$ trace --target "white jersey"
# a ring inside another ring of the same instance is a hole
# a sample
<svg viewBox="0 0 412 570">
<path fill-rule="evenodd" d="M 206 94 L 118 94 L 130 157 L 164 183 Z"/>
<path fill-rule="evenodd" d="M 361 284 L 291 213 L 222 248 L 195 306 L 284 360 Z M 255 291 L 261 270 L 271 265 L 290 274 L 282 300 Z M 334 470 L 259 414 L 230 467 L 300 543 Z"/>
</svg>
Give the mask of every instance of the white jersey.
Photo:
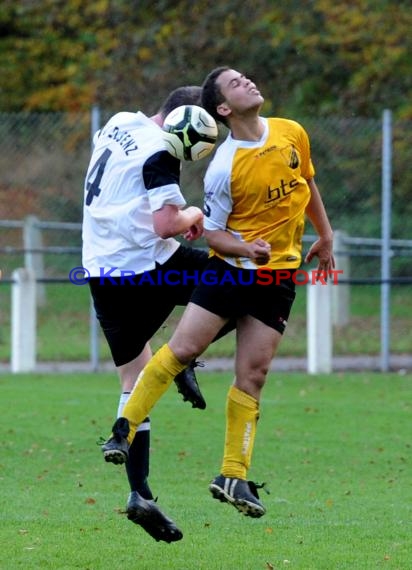
<svg viewBox="0 0 412 570">
<path fill-rule="evenodd" d="M 142 273 L 155 268 L 155 264 L 167 261 L 180 245 L 174 238 L 162 239 L 154 232 L 151 213 L 169 204 L 182 208 L 186 203 L 179 186 L 180 162 L 167 151 L 161 135 L 161 128 L 142 113 L 121 112 L 113 116 L 94 138 L 95 144 L 85 181 L 83 219 L 83 266 L 93 278 L 104 275 L 119 276 L 124 272 Z"/>
</svg>

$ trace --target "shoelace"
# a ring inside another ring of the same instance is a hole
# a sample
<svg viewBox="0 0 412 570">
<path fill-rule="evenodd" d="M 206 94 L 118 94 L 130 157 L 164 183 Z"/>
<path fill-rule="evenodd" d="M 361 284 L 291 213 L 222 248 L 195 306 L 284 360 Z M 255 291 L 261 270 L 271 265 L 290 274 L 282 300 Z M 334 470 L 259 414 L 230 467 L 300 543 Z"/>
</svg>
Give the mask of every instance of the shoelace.
<svg viewBox="0 0 412 570">
<path fill-rule="evenodd" d="M 266 494 L 270 494 L 270 490 L 267 488 L 267 484 L 265 482 L 260 484 L 252 481 L 248 481 L 248 484 L 251 491 L 254 496 L 259 499 L 258 489 L 262 489 L 264 490 Z"/>
</svg>

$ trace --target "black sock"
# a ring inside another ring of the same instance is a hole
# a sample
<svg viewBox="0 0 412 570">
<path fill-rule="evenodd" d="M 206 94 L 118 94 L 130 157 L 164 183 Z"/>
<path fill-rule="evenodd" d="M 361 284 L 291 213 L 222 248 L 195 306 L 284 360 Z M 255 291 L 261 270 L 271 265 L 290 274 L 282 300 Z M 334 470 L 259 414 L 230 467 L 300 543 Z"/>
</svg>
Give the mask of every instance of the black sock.
<svg viewBox="0 0 412 570">
<path fill-rule="evenodd" d="M 133 441 L 129 449 L 129 457 L 126 463 L 126 469 L 131 491 L 136 491 L 144 498 L 148 500 L 154 499 L 147 480 L 149 475 L 150 434 L 150 419 L 147 417 L 141 425 L 135 436 Z"/>
</svg>

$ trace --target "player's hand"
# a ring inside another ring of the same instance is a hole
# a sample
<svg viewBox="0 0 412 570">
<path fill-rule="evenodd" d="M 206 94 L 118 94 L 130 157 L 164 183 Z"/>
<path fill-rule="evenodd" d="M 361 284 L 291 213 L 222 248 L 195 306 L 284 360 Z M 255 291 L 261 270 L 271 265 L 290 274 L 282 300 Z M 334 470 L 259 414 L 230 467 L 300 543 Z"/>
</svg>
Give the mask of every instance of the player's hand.
<svg viewBox="0 0 412 570">
<path fill-rule="evenodd" d="M 258 238 L 249 244 L 248 243 L 250 253 L 249 257 L 258 265 L 265 265 L 270 260 L 271 248 L 270 244 L 260 238 Z"/>
<path fill-rule="evenodd" d="M 194 224 L 183 234 L 183 238 L 188 241 L 194 241 L 202 237 L 204 232 L 203 226 L 203 222 L 195 224 Z"/>
<path fill-rule="evenodd" d="M 335 268 L 335 260 L 333 254 L 333 239 L 319 238 L 311 247 L 308 252 L 305 258 L 305 263 L 309 263 L 314 257 L 318 257 L 318 271 L 323 271 L 327 273 Z"/>
</svg>

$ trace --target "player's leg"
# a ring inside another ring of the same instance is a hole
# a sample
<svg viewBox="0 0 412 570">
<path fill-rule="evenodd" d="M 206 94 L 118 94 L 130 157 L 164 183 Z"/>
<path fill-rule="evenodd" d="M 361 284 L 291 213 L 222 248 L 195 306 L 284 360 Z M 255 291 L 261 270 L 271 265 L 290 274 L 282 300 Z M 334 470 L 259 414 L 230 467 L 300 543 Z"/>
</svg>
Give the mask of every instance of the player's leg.
<svg viewBox="0 0 412 570">
<path fill-rule="evenodd" d="M 221 318 L 193 305 L 186 318 L 182 318 L 184 332 L 177 327 L 177 338 L 174 334 L 175 349 L 184 363 L 178 360 L 168 345 L 164 345 L 154 356 L 146 366 L 134 388 L 131 395 L 122 412 L 125 417 L 118 419 L 113 428 L 113 434 L 106 444 L 111 446 L 111 451 L 118 450 L 126 443 L 127 431 L 122 431 L 117 439 L 115 430 L 126 427 L 124 422 L 130 422 L 132 437 L 148 415 L 151 408 L 171 383 L 176 375 L 185 367 L 187 363 L 204 350 L 225 321 Z M 136 492 L 131 494 L 128 504 L 128 517 L 141 526 L 157 540 L 163 540 L 169 542 L 181 539 L 183 535 L 170 519 L 166 518 L 160 510 L 155 511 L 156 507 L 153 501 L 146 501 Z M 196 322 L 201 322 L 203 333 L 196 343 L 192 342 L 194 338 L 193 323 L 197 329 Z M 138 430 L 129 449 L 134 448 L 134 443 L 140 432 Z M 184 348 L 185 334 L 188 338 L 186 352 Z"/>
<path fill-rule="evenodd" d="M 130 445 L 133 440 L 137 428 L 147 416 L 152 408 L 168 388 L 177 374 L 186 367 L 187 363 L 191 361 L 204 351 L 227 320 L 192 303 L 189 303 L 169 343 L 162 346 L 145 367 L 139 377 L 127 403 L 123 410 L 123 418 L 119 418 L 118 422 L 123 426 L 124 420 L 129 422 L 129 434 L 126 439 Z M 114 432 L 112 437 L 107 443 L 115 453 L 116 449 L 123 449 L 126 437 L 122 435 L 121 442 Z"/>
<path fill-rule="evenodd" d="M 203 283 L 202 275 L 206 268 L 209 268 L 209 256 L 206 251 L 181 245 L 171 258 L 163 265 L 156 270 L 162 272 L 167 276 L 163 281 L 164 285 L 162 294 L 167 296 L 176 306 L 187 306 L 195 289 L 198 285 Z M 206 409 L 206 403 L 200 390 L 194 370 L 201 363 L 193 359 L 183 371 L 176 376 L 174 380 L 180 393 L 182 394 L 184 401 L 189 401 L 194 408 Z M 217 333 L 212 342 L 214 342 L 225 335 L 229 332 L 234 330 L 236 325 L 235 320 L 231 320 L 224 325 Z M 167 272 L 173 271 L 173 276 L 176 281 L 173 286 L 168 285 Z M 211 271 L 216 271 L 212 266 Z M 225 267 L 219 269 L 224 271 Z M 217 314 L 221 314 L 218 310 Z"/>
<path fill-rule="evenodd" d="M 130 490 L 126 507 L 126 513 L 129 520 L 143 528 L 156 540 L 170 542 L 181 539 L 183 535 L 173 521 L 162 512 L 156 503 L 148 483 L 150 459 L 150 419 L 148 416 L 140 425 L 132 444 L 128 450 L 128 458 L 125 464 Z M 117 368 L 122 389 L 118 410 L 118 417 L 121 417 L 122 412 L 135 383 L 136 378 L 152 355 L 148 342 L 139 356 L 127 363 Z"/>
<path fill-rule="evenodd" d="M 145 285 L 135 285 L 130 282 L 117 284 L 116 278 L 112 278 L 115 284 L 110 281 L 101 287 L 98 281 L 91 281 L 91 288 L 98 318 L 110 348 L 114 362 L 121 374 L 121 380 L 123 388 L 131 388 L 148 359 L 145 352 L 148 340 L 154 335 L 170 314 L 174 307 L 174 300 L 157 288 L 155 284 L 158 275 L 154 274 L 152 280 L 146 278 Z M 119 418 L 115 423 L 112 430 L 112 437 L 101 446 L 105 461 L 117 464 L 121 464 L 128 460 L 129 452 L 128 445 L 124 443 L 125 422 Z M 149 430 L 150 424 L 146 416 L 139 423 L 145 423 L 141 428 L 142 433 L 138 440 L 145 438 L 144 432 Z M 144 326 L 137 326 L 141 319 L 144 313 Z M 124 393 L 122 397 L 124 402 L 128 395 Z M 143 442 L 140 441 L 139 449 L 143 449 Z M 182 372 L 186 366 L 180 367 L 178 372 Z M 148 452 L 142 452 L 142 456 L 148 456 Z"/>
<path fill-rule="evenodd" d="M 281 338 L 280 333 L 249 315 L 238 320 L 235 370 L 236 376 L 235 381 L 229 390 L 226 403 L 226 429 L 223 462 L 221 468 L 221 474 L 212 481 L 210 487 L 213 497 L 232 504 L 247 516 L 260 517 L 266 512 L 259 499 L 256 489 L 256 485 L 247 481 L 247 473 L 250 466 L 259 415 L 260 393 L 264 385 L 273 355 Z"/>
<path fill-rule="evenodd" d="M 221 473 L 209 486 L 214 498 L 229 502 L 246 515 L 255 517 L 264 515 L 265 510 L 258 497 L 256 484 L 246 481 L 248 471 L 251 461 L 259 412 L 260 395 L 272 360 L 283 334 L 295 296 L 295 283 L 291 279 L 283 281 L 280 286 L 275 279 L 271 286 L 255 286 L 241 291 L 240 297 L 247 310 L 248 316 L 238 319 L 235 372 L 236 378 L 227 398 L 225 447 Z"/>
<path fill-rule="evenodd" d="M 150 419 L 148 416 L 139 427 L 133 444 L 128 450 L 128 458 L 125 464 L 130 487 L 131 494 L 137 491 L 143 498 L 151 500 L 153 496 L 148 483 L 149 469 L 150 427 Z M 131 361 L 117 368 L 122 389 L 118 409 L 117 417 L 121 417 L 123 409 L 129 397 L 135 383 L 136 378 L 145 365 L 150 360 L 152 353 L 148 342 L 141 353 Z"/>
<path fill-rule="evenodd" d="M 150 459 L 150 419 L 148 416 L 139 427 L 132 444 L 128 450 L 128 458 L 125 464 L 130 490 L 126 507 L 126 513 L 129 520 L 140 526 L 157 541 L 173 542 L 181 539 L 183 534 L 173 521 L 163 513 L 154 499 L 148 482 Z M 119 403 L 118 417 L 120 417 L 129 397 L 138 375 L 150 359 L 152 353 L 148 342 L 140 355 L 128 363 L 118 367 L 119 378 L 123 389 Z"/>
<path fill-rule="evenodd" d="M 113 287 L 101 287 L 98 282 L 93 281 L 91 288 L 97 315 L 108 343 L 119 374 L 122 391 L 118 408 L 118 413 L 122 410 L 129 396 L 138 375 L 151 356 L 151 351 L 146 338 L 143 326 L 136 335 L 135 319 L 134 317 L 136 289 L 113 285 Z M 139 525 L 155 539 L 169 542 L 180 540 L 183 535 L 171 519 L 162 512 L 154 500 L 148 483 L 150 454 L 150 421 L 148 417 L 142 423 L 138 432 L 133 446 L 124 448 L 128 459 L 126 463 L 126 469 L 130 487 L 130 492 L 127 503 L 126 512 L 129 519 Z M 122 434 L 118 433 L 119 442 Z"/>
<path fill-rule="evenodd" d="M 209 256 L 206 251 L 181 245 L 167 262 L 158 268 L 157 271 L 162 273 L 165 278 L 162 281 L 162 295 L 166 295 L 175 306 L 187 306 L 194 289 L 199 282 L 202 273 L 208 261 Z M 193 359 L 184 370 L 183 370 L 173 379 L 177 387 L 178 391 L 182 396 L 184 401 L 189 401 L 193 408 L 206 409 L 206 402 L 201 392 L 195 373 L 195 368 L 203 364 Z M 170 270 L 177 278 L 172 287 L 167 277 Z"/>
</svg>

